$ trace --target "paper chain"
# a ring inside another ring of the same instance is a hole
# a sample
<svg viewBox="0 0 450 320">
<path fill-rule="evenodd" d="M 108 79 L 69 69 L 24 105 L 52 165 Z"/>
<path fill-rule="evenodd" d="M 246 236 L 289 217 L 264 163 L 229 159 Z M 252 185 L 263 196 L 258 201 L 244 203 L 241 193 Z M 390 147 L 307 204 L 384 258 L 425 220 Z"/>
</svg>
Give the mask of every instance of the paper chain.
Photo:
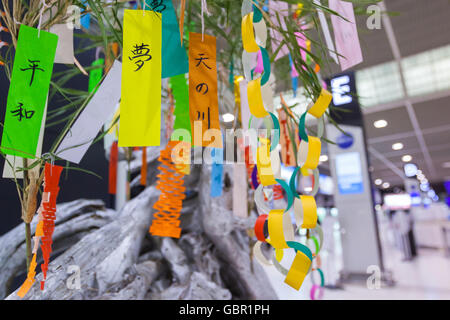
<svg viewBox="0 0 450 320">
<path fill-rule="evenodd" d="M 158 160 L 161 164 L 158 168 L 159 172 L 156 188 L 162 192 L 158 200 L 153 207 L 156 210 L 153 216 L 152 224 L 149 230 L 150 234 L 157 236 L 179 238 L 181 234 L 180 222 L 179 218 L 182 207 L 182 202 L 185 197 L 184 193 L 185 189 L 184 185 L 183 174 L 172 160 L 172 152 L 173 148 L 183 142 L 175 141 L 169 141 L 165 149 L 160 152 L 160 156 Z"/>
<path fill-rule="evenodd" d="M 314 283 L 310 294 L 312 299 L 320 298 L 323 293 L 323 274 L 320 268 L 320 263 L 317 259 L 323 242 L 323 233 L 321 227 L 317 223 L 317 209 L 314 197 L 318 190 L 319 173 L 317 168 L 321 150 L 321 137 L 323 133 L 323 119 L 321 119 L 331 100 L 331 94 L 324 88 L 315 103 L 310 105 L 300 119 L 299 124 L 299 133 L 301 141 L 298 147 L 297 159 L 299 167 L 296 168 L 290 179 L 289 184 L 282 180 L 280 174 L 280 158 L 279 153 L 276 149 L 280 136 L 279 132 L 280 126 L 277 118 L 273 113 L 273 100 L 272 91 L 268 83 L 270 75 L 270 62 L 266 49 L 267 29 L 261 11 L 248 0 L 244 0 L 242 6 L 242 38 L 244 50 L 242 56 L 245 77 L 248 82 L 247 92 L 250 111 L 252 115 L 249 126 L 253 117 L 267 119 L 269 115 L 273 123 L 273 128 L 278 130 L 273 140 L 260 137 L 256 156 L 257 164 L 252 173 L 252 180 L 255 190 L 255 201 L 260 215 L 255 224 L 255 234 L 258 240 L 253 248 L 254 255 L 261 264 L 273 266 L 286 277 L 285 282 L 293 288 L 299 290 L 307 274 L 312 271 L 317 271 L 321 276 L 321 287 Z M 263 187 L 280 185 L 285 191 L 289 202 L 286 209 L 272 209 L 265 205 Z M 295 183 L 297 175 L 302 167 L 302 171 L 309 169 L 313 171 L 314 185 L 312 192 L 308 195 L 299 195 L 296 190 Z M 314 254 L 307 245 L 294 241 L 294 231 L 289 210 L 293 207 L 297 230 L 301 228 L 307 229 L 308 241 L 313 241 L 315 245 Z M 264 71 L 260 77 L 254 79 L 254 70 L 250 70 L 252 54 L 258 52 L 263 60 Z M 309 136 L 305 129 L 305 121 L 307 112 L 318 119 L 318 137 Z M 285 249 L 294 249 L 296 254 L 294 260 L 288 270 L 280 264 Z M 261 247 L 262 243 L 269 243 L 274 249 L 272 256 L 269 260 L 262 254 Z M 316 260 L 316 268 L 312 268 L 312 260 Z"/>
</svg>

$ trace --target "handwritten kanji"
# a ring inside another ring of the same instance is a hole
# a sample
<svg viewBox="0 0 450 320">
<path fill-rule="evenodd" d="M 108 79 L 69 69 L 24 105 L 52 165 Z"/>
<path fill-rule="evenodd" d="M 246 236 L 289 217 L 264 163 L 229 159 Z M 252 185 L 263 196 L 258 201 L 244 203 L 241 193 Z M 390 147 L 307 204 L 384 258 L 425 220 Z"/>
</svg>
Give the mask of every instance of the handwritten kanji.
<svg viewBox="0 0 450 320">
<path fill-rule="evenodd" d="M 23 68 L 19 69 L 22 71 L 26 71 L 31 70 L 32 71 L 31 78 L 29 86 L 31 86 L 33 82 L 36 70 L 38 70 L 44 72 L 44 69 L 40 68 L 39 69 L 39 64 L 40 60 L 32 60 L 28 59 L 29 65 L 29 67 L 27 68 Z"/>
<path fill-rule="evenodd" d="M 163 0 L 152 0 L 150 4 L 150 8 L 151 7 L 153 11 L 161 13 L 166 9 L 166 5 L 163 4 Z"/>
<path fill-rule="evenodd" d="M 201 121 L 205 120 L 205 112 L 201 112 L 197 111 L 197 120 L 201 120 L 199 119 L 202 118 Z M 210 109 L 208 106 L 207 119 L 208 125 L 208 129 L 210 129 L 211 128 L 210 123 Z"/>
<path fill-rule="evenodd" d="M 196 91 L 199 93 L 203 93 L 204 96 L 207 92 L 208 92 L 209 88 L 207 84 L 205 83 L 201 83 L 196 86 Z M 203 89 L 204 88 L 206 89 Z"/>
<path fill-rule="evenodd" d="M 21 121 L 23 118 L 28 119 L 32 118 L 35 112 L 36 111 L 31 110 L 27 110 L 23 108 L 23 104 L 21 103 L 19 103 L 16 110 L 11 111 L 14 117 L 18 117 L 18 121 Z"/>
<path fill-rule="evenodd" d="M 206 55 L 202 53 L 201 53 L 198 55 L 201 57 L 194 59 L 199 62 L 196 65 L 196 67 L 199 67 L 200 64 L 202 64 L 208 68 L 209 69 L 210 69 L 212 68 L 208 66 L 203 60 L 209 60 L 209 58 L 207 57 L 202 57 Z"/>
<path fill-rule="evenodd" d="M 133 62 L 137 65 L 137 70 L 134 70 L 135 72 L 141 69 L 146 61 L 152 60 L 152 56 L 149 54 L 150 50 L 148 47 L 150 45 L 142 43 L 141 45 L 134 45 L 134 49 L 130 52 L 134 55 L 131 58 L 129 55 L 129 60 L 133 61 L 135 59 L 139 59 Z M 144 60 L 140 59 L 142 58 L 147 58 Z"/>
</svg>

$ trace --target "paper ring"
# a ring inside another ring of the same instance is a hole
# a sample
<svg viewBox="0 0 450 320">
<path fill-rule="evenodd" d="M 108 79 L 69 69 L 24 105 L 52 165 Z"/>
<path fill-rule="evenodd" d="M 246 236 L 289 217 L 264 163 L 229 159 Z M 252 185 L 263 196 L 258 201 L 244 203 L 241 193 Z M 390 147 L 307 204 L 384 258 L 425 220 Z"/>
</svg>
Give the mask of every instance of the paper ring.
<svg viewBox="0 0 450 320">
<path fill-rule="evenodd" d="M 310 296 L 311 300 L 320 300 L 323 298 L 324 292 L 324 288 L 318 285 L 314 284 L 312 285 L 310 292 Z M 316 298 L 316 292 L 318 292 L 318 296 Z"/>
</svg>

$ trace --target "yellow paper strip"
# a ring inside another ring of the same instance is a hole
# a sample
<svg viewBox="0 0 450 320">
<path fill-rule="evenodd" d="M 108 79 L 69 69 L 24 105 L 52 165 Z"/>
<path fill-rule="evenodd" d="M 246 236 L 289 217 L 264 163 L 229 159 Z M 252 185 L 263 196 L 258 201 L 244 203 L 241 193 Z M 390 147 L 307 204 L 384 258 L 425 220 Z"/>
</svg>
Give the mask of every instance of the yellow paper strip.
<svg viewBox="0 0 450 320">
<path fill-rule="evenodd" d="M 311 264 L 311 260 L 304 254 L 300 251 L 297 251 L 296 255 L 289 271 L 285 279 L 285 283 L 297 290 L 299 290 L 309 270 Z"/>
<path fill-rule="evenodd" d="M 270 244 L 276 249 L 280 249 L 289 248 L 286 242 L 284 234 L 283 221 L 283 216 L 284 210 L 280 209 L 275 210 L 271 210 L 269 214 L 268 221 L 268 229 L 270 240 Z"/>
<path fill-rule="evenodd" d="M 321 142 L 319 138 L 311 136 L 308 136 L 308 142 L 301 140 L 298 150 L 297 158 L 299 165 L 303 170 L 308 169 L 314 170 L 318 167 L 321 150 Z"/>
<path fill-rule="evenodd" d="M 161 48 L 162 18 L 160 13 L 140 10 L 125 10 L 124 17 L 122 78 L 120 114 L 119 147 L 144 146 L 160 146 L 161 109 Z"/>
<path fill-rule="evenodd" d="M 303 216 L 303 223 L 301 227 L 311 229 L 316 227 L 317 221 L 317 209 L 316 202 L 313 196 L 301 195 L 300 198 L 302 206 Z"/>
<path fill-rule="evenodd" d="M 248 82 L 247 90 L 248 102 L 251 114 L 258 118 L 262 118 L 270 114 L 265 110 L 262 98 L 261 89 L 261 78 L 257 78 L 259 79 L 252 80 Z"/>
<path fill-rule="evenodd" d="M 253 12 L 244 16 L 242 20 L 242 26 L 241 24 L 242 32 L 242 39 L 244 50 L 248 52 L 256 52 L 260 50 L 256 42 L 255 37 L 253 26 Z"/>
<path fill-rule="evenodd" d="M 270 153 L 270 140 L 265 138 L 260 138 L 260 145 L 257 149 L 257 166 L 258 174 L 260 181 L 262 185 L 267 186 L 277 184 L 274 175 L 272 168 Z"/>
<path fill-rule="evenodd" d="M 328 107 L 332 99 L 332 94 L 328 91 L 326 89 L 322 88 L 321 94 L 313 106 L 307 111 L 316 118 L 320 118 Z"/>
</svg>

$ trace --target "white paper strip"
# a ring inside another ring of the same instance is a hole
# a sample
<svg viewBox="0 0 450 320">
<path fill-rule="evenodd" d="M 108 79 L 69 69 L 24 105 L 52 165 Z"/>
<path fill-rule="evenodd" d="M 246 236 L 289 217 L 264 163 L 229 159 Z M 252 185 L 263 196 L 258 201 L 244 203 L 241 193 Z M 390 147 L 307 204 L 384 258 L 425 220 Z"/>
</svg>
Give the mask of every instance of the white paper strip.
<svg viewBox="0 0 450 320">
<path fill-rule="evenodd" d="M 318 14 L 322 29 L 325 39 L 328 50 L 331 57 L 337 64 L 339 64 L 337 54 L 336 56 L 334 44 L 332 40 L 327 22 L 326 18 L 322 10 L 321 9 L 317 9 Z M 322 5 L 321 4 L 320 0 L 314 0 L 314 3 L 318 5 Z"/>
<path fill-rule="evenodd" d="M 69 64 L 74 64 L 74 60 L 73 29 L 68 28 L 67 24 L 57 24 L 50 27 L 50 32 L 58 35 L 58 42 L 55 57 L 54 63 Z"/>
<path fill-rule="evenodd" d="M 102 126 L 108 118 L 114 111 L 117 104 L 120 98 L 121 86 L 121 62 L 115 61 L 107 76 L 94 95 L 91 100 L 83 111 L 61 143 L 56 152 L 57 156 L 67 160 L 78 164 L 97 135 Z"/>
<path fill-rule="evenodd" d="M 235 163 L 233 165 L 233 211 L 234 215 L 239 217 L 246 218 L 248 217 L 247 196 L 247 177 L 246 168 L 245 164 Z"/>
</svg>

